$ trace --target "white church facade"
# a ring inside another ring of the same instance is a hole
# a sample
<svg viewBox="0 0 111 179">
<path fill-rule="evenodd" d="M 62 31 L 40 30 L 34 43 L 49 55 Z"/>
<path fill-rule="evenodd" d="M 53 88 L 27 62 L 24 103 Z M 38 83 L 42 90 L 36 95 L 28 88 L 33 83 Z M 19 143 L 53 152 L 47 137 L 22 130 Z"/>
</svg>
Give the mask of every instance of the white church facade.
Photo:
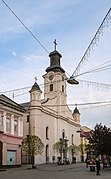
<svg viewBox="0 0 111 179">
<path fill-rule="evenodd" d="M 35 164 L 40 164 L 49 162 L 53 162 L 53 155 L 55 159 L 56 162 L 57 160 L 58 154 L 53 152 L 53 144 L 60 140 L 59 139 L 63 138 L 67 140 L 68 147 L 72 144 L 79 146 L 80 142 L 80 133 L 77 133 L 77 131 L 80 131 L 80 114 L 77 108 L 75 108 L 73 112 L 70 110 L 67 104 L 67 89 L 66 91 L 67 83 L 67 78 L 65 72 L 65 70 L 61 67 L 60 62 L 62 55 L 55 49 L 54 51 L 49 54 L 50 60 L 50 65 L 46 70 L 46 74 L 43 75 L 44 81 L 44 99 L 41 99 L 41 96 L 42 92 L 36 80 L 30 91 L 30 101 L 22 104 L 26 110 L 26 112 L 24 118 L 24 137 L 28 135 L 36 135 L 41 138 L 42 141 L 45 147 L 44 148 L 44 152 L 40 155 L 35 156 Z M 67 153 L 67 157 L 71 163 L 72 158 L 70 153 Z M 76 155 L 77 161 L 80 161 L 80 155 Z"/>
</svg>

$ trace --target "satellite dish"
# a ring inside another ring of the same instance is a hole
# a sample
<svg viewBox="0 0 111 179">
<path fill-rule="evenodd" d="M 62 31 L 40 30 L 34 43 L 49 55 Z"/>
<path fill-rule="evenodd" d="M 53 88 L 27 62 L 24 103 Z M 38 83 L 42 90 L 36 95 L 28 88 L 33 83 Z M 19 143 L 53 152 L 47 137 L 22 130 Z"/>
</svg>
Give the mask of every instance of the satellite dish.
<svg viewBox="0 0 111 179">
<path fill-rule="evenodd" d="M 69 84 L 78 85 L 80 83 L 76 80 L 75 79 L 72 75 L 71 77 L 67 79 L 67 81 Z"/>
</svg>

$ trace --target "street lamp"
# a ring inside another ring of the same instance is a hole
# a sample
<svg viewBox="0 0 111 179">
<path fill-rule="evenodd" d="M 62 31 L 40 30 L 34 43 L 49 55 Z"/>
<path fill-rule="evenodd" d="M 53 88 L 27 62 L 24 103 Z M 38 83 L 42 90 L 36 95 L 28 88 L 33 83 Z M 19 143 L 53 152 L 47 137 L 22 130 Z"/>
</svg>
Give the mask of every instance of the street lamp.
<svg viewBox="0 0 111 179">
<path fill-rule="evenodd" d="M 74 76 L 71 76 L 71 77 L 67 79 L 67 82 L 70 84 L 74 85 L 78 85 L 80 83 L 76 80 L 75 80 Z"/>
</svg>

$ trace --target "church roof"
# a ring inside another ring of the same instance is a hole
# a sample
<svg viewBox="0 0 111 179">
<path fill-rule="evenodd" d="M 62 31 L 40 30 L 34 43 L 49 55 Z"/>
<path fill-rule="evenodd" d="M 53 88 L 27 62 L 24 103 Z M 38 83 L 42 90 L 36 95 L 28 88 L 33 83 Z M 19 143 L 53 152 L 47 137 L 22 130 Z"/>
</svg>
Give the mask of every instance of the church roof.
<svg viewBox="0 0 111 179">
<path fill-rule="evenodd" d="M 90 132 L 92 130 L 86 126 L 81 126 L 81 129 L 85 132 Z"/>
<path fill-rule="evenodd" d="M 0 94 L 0 105 L 6 106 L 13 109 L 17 110 L 21 112 L 25 112 L 25 108 L 12 100 L 6 96 L 2 94 L 1 96 Z"/>
<path fill-rule="evenodd" d="M 30 102 L 27 102 L 19 104 L 24 107 L 26 111 L 28 111 L 30 106 Z"/>
<path fill-rule="evenodd" d="M 24 107 L 26 111 L 28 111 L 30 107 L 30 102 L 27 102 L 19 104 Z M 42 99 L 41 101 L 41 105 L 42 104 L 46 103 L 49 99 L 50 98 L 46 99 Z"/>
<path fill-rule="evenodd" d="M 73 112 L 73 114 L 76 113 L 80 114 L 80 113 L 77 107 L 76 106 Z"/>
<path fill-rule="evenodd" d="M 51 56 L 56 54 L 59 55 L 60 59 L 62 56 L 57 50 L 53 50 L 55 51 L 52 51 L 49 55 L 50 58 Z"/>
<path fill-rule="evenodd" d="M 36 81 L 29 92 L 31 93 L 32 91 L 36 91 L 37 90 L 41 91 L 39 85 L 37 83 Z"/>
<path fill-rule="evenodd" d="M 81 126 L 81 137 L 85 137 L 85 136 L 82 135 L 86 135 L 87 138 L 89 136 L 90 136 L 91 129 L 86 126 Z"/>
</svg>

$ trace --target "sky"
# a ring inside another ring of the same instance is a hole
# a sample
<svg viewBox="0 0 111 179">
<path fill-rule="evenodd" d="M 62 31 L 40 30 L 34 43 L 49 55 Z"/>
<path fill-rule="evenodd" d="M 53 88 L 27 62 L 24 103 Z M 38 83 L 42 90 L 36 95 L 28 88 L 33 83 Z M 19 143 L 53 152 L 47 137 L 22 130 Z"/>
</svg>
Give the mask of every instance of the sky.
<svg viewBox="0 0 111 179">
<path fill-rule="evenodd" d="M 42 75 L 46 74 L 45 70 L 49 65 L 49 53 L 54 50 L 53 40 L 57 39 L 57 50 L 62 54 L 61 65 L 65 70 L 68 78 L 72 75 L 83 56 L 90 43 L 111 6 L 111 0 L 46 0 L 13 0 L 4 0 L 8 5 L 36 38 L 33 37 L 1 0 L 0 3 L 0 83 L 0 92 L 10 91 L 16 89 L 21 89 L 23 90 L 16 90 L 16 92 L 14 100 L 19 103 L 29 101 L 29 97 L 28 88 L 27 93 L 23 88 L 32 86 L 34 83 L 34 77 L 37 76 L 37 83 L 40 84 L 41 89 L 43 92 L 42 84 L 44 83 Z M 85 125 L 93 129 L 97 122 L 111 128 L 111 103 L 98 105 L 86 105 L 86 103 L 93 103 L 98 102 L 111 101 L 111 71 L 110 67 L 111 61 L 111 51 L 110 47 L 111 41 L 111 19 L 108 19 L 108 26 L 104 26 L 100 36 L 83 65 L 80 66 L 80 70 L 78 73 L 77 80 L 79 81 L 79 85 L 71 85 L 67 83 L 67 102 L 71 110 L 73 111 L 76 103 L 81 115 L 81 125 Z M 109 65 L 109 69 L 98 71 L 99 72 L 88 73 L 81 75 L 79 75 L 101 65 L 102 64 Z M 9 95 L 13 93 L 3 93 Z M 24 95 L 20 95 L 21 93 L 25 93 Z"/>
</svg>

